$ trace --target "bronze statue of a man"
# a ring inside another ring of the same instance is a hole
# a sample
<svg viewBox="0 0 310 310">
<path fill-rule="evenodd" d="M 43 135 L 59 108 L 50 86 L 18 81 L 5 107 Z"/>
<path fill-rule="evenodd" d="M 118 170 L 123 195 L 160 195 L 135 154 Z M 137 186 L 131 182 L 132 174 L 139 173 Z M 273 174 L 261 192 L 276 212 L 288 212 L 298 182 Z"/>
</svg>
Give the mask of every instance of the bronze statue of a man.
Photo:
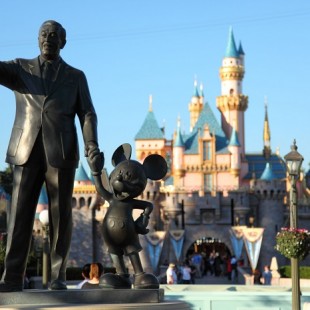
<svg viewBox="0 0 310 310">
<path fill-rule="evenodd" d="M 83 72 L 68 65 L 60 56 L 60 50 L 66 45 L 66 30 L 56 21 L 50 20 L 43 23 L 40 28 L 38 38 L 40 50 L 40 55 L 33 59 L 16 59 L 12 61 L 0 62 L 0 83 L 14 92 L 16 99 L 16 115 L 6 156 L 6 162 L 14 166 L 13 191 L 9 218 L 5 268 L 0 285 L 0 292 L 21 291 L 23 287 L 23 278 L 31 241 L 33 225 L 37 203 L 42 186 L 45 182 L 48 195 L 49 205 L 50 237 L 51 289 L 56 290 L 66 289 L 66 265 L 69 253 L 72 230 L 72 210 L 71 203 L 75 172 L 79 159 L 79 151 L 77 134 L 75 124 L 75 116 L 79 118 L 85 146 L 85 153 L 92 171 L 96 172 L 96 167 L 103 165 L 104 158 L 98 147 L 97 126 L 97 117 L 91 98 L 86 78 Z"/>
</svg>

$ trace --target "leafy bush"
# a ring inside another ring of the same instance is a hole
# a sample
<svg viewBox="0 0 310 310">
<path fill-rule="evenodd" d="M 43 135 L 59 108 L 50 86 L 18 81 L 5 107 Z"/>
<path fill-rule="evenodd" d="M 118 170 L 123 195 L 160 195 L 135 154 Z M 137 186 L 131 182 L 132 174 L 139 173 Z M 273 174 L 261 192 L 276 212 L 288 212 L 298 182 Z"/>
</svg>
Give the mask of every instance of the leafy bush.
<svg viewBox="0 0 310 310">
<path fill-rule="evenodd" d="M 310 267 L 306 266 L 300 266 L 299 270 L 300 272 L 300 278 L 303 279 L 310 279 Z M 291 278 L 291 266 L 282 266 L 281 268 L 280 266 L 279 272 L 281 276 L 281 277 L 286 278 Z"/>
<path fill-rule="evenodd" d="M 1 275 L 4 268 L 4 263 L 6 248 L 6 241 L 5 234 L 0 234 L 0 275 Z"/>
</svg>

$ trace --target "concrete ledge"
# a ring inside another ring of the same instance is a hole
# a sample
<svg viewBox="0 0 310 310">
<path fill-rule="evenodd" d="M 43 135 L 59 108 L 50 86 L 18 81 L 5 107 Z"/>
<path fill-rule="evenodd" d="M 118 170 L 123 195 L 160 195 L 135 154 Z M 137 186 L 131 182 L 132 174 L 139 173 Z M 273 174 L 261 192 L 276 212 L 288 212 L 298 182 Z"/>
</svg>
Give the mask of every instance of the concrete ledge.
<svg viewBox="0 0 310 310">
<path fill-rule="evenodd" d="M 152 290 L 146 290 L 122 289 L 118 290 L 112 289 L 111 290 L 105 289 L 92 289 L 90 290 L 72 290 L 60 291 L 38 290 L 25 290 L 22 292 L 1 293 L 0 300 L 0 305 L 45 305 L 86 304 L 120 304 L 143 303 L 159 303 L 164 301 L 164 289 Z"/>
<path fill-rule="evenodd" d="M 171 301 L 164 302 L 152 304 L 148 303 L 143 303 L 121 304 L 81 304 L 71 305 L 67 304 L 61 305 L 60 304 L 54 305 L 14 305 L 0 306 L 0 310 L 22 310 L 20 309 L 27 310 L 55 310 L 53 309 L 62 310 L 122 310 L 191 310 L 192 308 L 186 302 L 178 301 L 177 302 Z"/>
</svg>

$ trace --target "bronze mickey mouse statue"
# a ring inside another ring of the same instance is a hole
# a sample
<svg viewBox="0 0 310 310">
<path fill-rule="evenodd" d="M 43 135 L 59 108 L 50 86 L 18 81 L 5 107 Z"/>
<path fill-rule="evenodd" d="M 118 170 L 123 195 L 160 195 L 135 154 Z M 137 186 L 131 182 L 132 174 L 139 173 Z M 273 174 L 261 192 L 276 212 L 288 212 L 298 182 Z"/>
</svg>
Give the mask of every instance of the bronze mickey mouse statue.
<svg viewBox="0 0 310 310">
<path fill-rule="evenodd" d="M 100 287 L 118 289 L 131 288 L 132 284 L 124 262 L 124 255 L 128 256 L 134 269 L 134 280 L 133 287 L 136 289 L 159 289 L 159 283 L 157 279 L 153 274 L 145 273 L 140 260 L 139 253 L 142 249 L 139 240 L 138 234 L 147 234 L 149 230 L 147 228 L 150 214 L 153 210 L 153 206 L 151 202 L 136 199 L 144 190 L 147 183 L 147 179 L 156 180 L 162 179 L 167 174 L 167 164 L 165 160 L 162 156 L 155 154 L 147 156 L 142 164 L 137 161 L 130 159 L 131 155 L 131 145 L 126 143 L 117 148 L 112 157 L 112 165 L 116 168 L 109 174 L 109 184 L 111 192 L 102 186 L 101 174 L 93 173 L 97 191 L 103 198 L 109 202 L 108 210 L 104 218 L 102 228 L 104 240 L 107 245 L 116 269 L 116 274 L 110 273 L 104 274 L 101 278 L 100 283 Z M 134 221 L 132 214 L 133 209 L 139 209 L 143 210 L 140 216 Z M 103 167 L 97 167 L 94 171 L 101 171 Z"/>
</svg>

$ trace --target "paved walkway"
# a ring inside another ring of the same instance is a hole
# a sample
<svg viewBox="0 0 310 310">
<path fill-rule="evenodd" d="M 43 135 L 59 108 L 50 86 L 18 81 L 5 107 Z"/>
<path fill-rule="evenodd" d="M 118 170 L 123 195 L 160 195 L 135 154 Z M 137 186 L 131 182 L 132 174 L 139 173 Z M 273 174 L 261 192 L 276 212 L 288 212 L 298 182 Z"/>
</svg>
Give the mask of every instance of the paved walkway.
<svg viewBox="0 0 310 310">
<path fill-rule="evenodd" d="M 206 275 L 208 276 L 204 276 L 201 278 L 196 278 L 195 280 L 195 284 L 202 284 L 219 285 L 228 285 L 233 284 L 231 280 L 228 280 L 228 278 L 224 276 L 218 276 L 218 277 L 211 275 Z"/>
</svg>

